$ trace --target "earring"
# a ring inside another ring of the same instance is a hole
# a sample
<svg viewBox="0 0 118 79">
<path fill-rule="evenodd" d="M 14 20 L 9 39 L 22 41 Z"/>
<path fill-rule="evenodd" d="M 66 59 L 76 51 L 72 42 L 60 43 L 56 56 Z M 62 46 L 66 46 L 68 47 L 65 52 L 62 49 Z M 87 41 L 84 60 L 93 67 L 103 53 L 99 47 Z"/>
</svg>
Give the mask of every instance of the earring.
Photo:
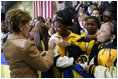
<svg viewBox="0 0 118 79">
<path fill-rule="evenodd" d="M 113 41 L 114 40 L 111 40 L 111 44 Z"/>
<path fill-rule="evenodd" d="M 20 31 L 22 31 L 22 28 L 20 28 Z"/>
</svg>

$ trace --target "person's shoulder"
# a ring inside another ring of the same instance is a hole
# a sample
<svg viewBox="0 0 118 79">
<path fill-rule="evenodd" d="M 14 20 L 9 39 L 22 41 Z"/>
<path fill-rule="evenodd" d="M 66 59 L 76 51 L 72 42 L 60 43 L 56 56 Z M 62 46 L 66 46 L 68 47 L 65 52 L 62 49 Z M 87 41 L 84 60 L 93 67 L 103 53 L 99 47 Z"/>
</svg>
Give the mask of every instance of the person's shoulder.
<svg viewBox="0 0 118 79">
<path fill-rule="evenodd" d="M 35 45 L 34 41 L 28 40 L 25 41 L 25 46 L 28 47 L 32 45 Z"/>
<path fill-rule="evenodd" d="M 28 52 L 29 51 L 35 51 L 36 50 L 37 51 L 36 45 L 35 45 L 34 41 L 28 40 L 25 42 L 24 49 L 24 51 Z"/>
<path fill-rule="evenodd" d="M 56 38 L 56 33 L 54 34 L 50 37 L 50 39 L 55 38 Z"/>
<path fill-rule="evenodd" d="M 81 38 L 81 35 L 76 34 L 71 32 L 72 33 L 68 36 L 74 39 L 72 40 L 77 40 Z"/>
<path fill-rule="evenodd" d="M 71 32 L 70 35 L 72 36 L 79 37 L 81 36 L 75 33 Z"/>
</svg>

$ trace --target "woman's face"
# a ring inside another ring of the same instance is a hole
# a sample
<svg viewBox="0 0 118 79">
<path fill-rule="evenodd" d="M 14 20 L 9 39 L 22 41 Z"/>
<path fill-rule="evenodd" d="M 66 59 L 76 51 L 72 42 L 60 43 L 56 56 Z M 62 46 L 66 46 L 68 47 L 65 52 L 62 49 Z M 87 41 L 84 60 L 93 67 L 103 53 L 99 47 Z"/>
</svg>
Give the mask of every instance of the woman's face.
<svg viewBox="0 0 118 79">
<path fill-rule="evenodd" d="M 54 23 L 54 28 L 57 33 L 62 36 L 65 32 L 65 29 L 63 24 L 58 21 L 57 21 L 55 22 Z"/>
<path fill-rule="evenodd" d="M 25 25 L 23 25 L 21 33 L 23 34 L 23 36 L 27 38 L 29 33 L 30 28 L 29 23 L 28 21 Z"/>
<path fill-rule="evenodd" d="M 98 28 L 98 26 L 95 20 L 93 19 L 88 19 L 86 25 L 86 27 L 88 34 L 95 34 Z"/>
<path fill-rule="evenodd" d="M 102 25 L 99 32 L 98 33 L 97 37 L 97 41 L 104 43 L 108 42 L 109 41 L 110 41 L 111 32 L 110 31 L 111 28 L 110 27 L 108 24 L 109 23 L 106 23 L 102 24 Z"/>
</svg>

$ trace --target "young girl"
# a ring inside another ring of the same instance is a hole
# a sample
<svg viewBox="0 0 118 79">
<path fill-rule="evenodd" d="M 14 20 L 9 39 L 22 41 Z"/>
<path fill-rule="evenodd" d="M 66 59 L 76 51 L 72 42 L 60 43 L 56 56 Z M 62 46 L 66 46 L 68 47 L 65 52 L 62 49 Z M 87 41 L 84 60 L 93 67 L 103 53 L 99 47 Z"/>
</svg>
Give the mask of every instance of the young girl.
<svg viewBox="0 0 118 79">
<path fill-rule="evenodd" d="M 88 32 L 84 32 L 84 33 L 80 35 L 85 38 L 81 39 L 83 40 L 77 40 L 80 41 L 86 41 L 84 42 L 83 42 L 84 48 L 81 50 L 86 51 L 86 54 L 89 55 L 93 46 L 94 45 L 96 36 L 98 31 L 100 27 L 100 23 L 97 17 L 93 16 L 91 16 L 87 18 L 87 22 L 85 27 L 87 31 Z"/>
<path fill-rule="evenodd" d="M 108 22 L 104 23 L 101 27 L 99 33 L 98 31 L 97 40 L 98 41 L 102 43 L 103 43 L 99 48 L 98 54 L 94 57 L 92 57 L 94 58 L 90 61 L 94 63 L 89 65 L 85 67 L 84 66 L 84 70 L 89 73 L 94 75 L 94 77 L 101 78 L 99 77 L 104 78 L 117 78 L 117 23 L 111 22 Z"/>
<path fill-rule="evenodd" d="M 82 54 L 83 54 L 83 53 L 80 48 L 81 44 L 79 43 L 77 43 L 77 41 L 80 37 L 80 36 L 74 33 L 72 33 L 69 29 L 68 31 L 68 26 L 70 26 L 72 22 L 72 20 L 74 13 L 73 13 L 75 10 L 71 8 L 66 8 L 68 9 L 65 9 L 61 11 L 57 12 L 56 18 L 55 18 L 53 22 L 54 26 L 53 26 L 56 32 L 55 34 L 51 36 L 50 41 L 53 40 L 55 40 L 57 44 L 55 50 L 54 49 L 55 55 L 54 61 L 53 63 L 54 77 L 59 78 L 68 77 L 71 75 L 66 75 L 66 76 L 64 75 L 68 72 L 65 73 L 65 70 L 69 70 L 68 68 L 73 66 L 75 64 L 75 60 Z M 79 51 L 75 54 L 74 54 L 71 52 L 68 51 L 72 49 L 69 48 L 69 46 L 73 45 L 73 47 L 76 46 L 78 50 L 76 51 Z M 72 68 L 72 70 L 74 77 L 81 77 L 77 74 L 74 73 L 76 73 Z M 76 56 L 73 56 L 74 55 Z"/>
<path fill-rule="evenodd" d="M 48 28 L 45 23 L 39 23 L 34 27 L 35 31 L 34 36 L 34 41 L 37 48 L 40 52 L 43 52 L 39 55 L 44 56 L 47 54 L 48 46 L 49 37 L 48 32 Z M 49 72 L 44 72 L 38 71 L 39 78 L 41 78 L 46 77 L 43 75 L 48 74 L 48 73 Z M 46 76 L 50 77 L 48 75 Z"/>
<path fill-rule="evenodd" d="M 81 34 L 85 32 L 86 32 L 86 27 L 85 29 L 86 24 L 86 20 L 88 17 L 88 15 L 84 14 L 83 14 L 79 16 L 78 19 L 81 29 L 80 32 Z"/>
</svg>

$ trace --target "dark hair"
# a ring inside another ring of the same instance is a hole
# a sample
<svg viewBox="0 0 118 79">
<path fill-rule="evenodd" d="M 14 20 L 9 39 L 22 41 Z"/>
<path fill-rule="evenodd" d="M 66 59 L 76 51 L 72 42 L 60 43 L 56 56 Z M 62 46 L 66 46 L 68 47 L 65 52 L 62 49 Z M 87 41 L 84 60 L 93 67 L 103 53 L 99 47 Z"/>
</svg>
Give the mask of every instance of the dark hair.
<svg viewBox="0 0 118 79">
<path fill-rule="evenodd" d="M 41 16 L 40 15 L 37 19 L 37 21 L 44 23 L 45 23 L 45 21 L 43 17 Z"/>
<path fill-rule="evenodd" d="M 117 23 L 116 22 L 112 22 L 113 24 L 113 30 L 110 32 L 115 35 L 116 35 L 116 38 L 112 41 L 116 42 L 115 41 L 117 42 Z"/>
<path fill-rule="evenodd" d="M 97 6 L 96 8 L 92 9 L 94 10 L 92 11 L 97 10 L 101 16 L 102 13 L 101 8 L 100 10 Z"/>
<path fill-rule="evenodd" d="M 33 19 L 31 17 L 27 12 L 20 9 L 11 9 L 13 10 L 9 10 L 6 14 L 6 20 L 7 24 L 9 24 L 12 31 L 17 32 L 21 31 L 20 30 L 19 26 L 17 25 L 20 23 L 22 23 L 24 26 L 28 21 L 29 23 L 29 20 Z"/>
<path fill-rule="evenodd" d="M 66 26 L 70 26 L 74 23 L 72 23 L 72 19 L 75 17 L 76 11 L 73 7 L 68 7 L 63 10 L 58 11 L 56 14 L 56 16 L 53 22 L 54 24 L 55 21 L 59 21 Z"/>
<path fill-rule="evenodd" d="M 117 10 L 113 7 L 109 7 L 104 10 L 107 11 L 108 11 L 115 15 L 116 11 Z"/>
<path fill-rule="evenodd" d="M 111 28 L 111 33 L 117 36 L 117 23 L 115 22 L 109 21 L 111 22 L 108 22 L 110 26 L 114 26 L 112 27 Z"/>
<path fill-rule="evenodd" d="M 52 21 L 50 17 L 49 18 L 48 16 L 46 19 L 47 22 L 48 17 L 50 21 L 51 23 Z"/>
<path fill-rule="evenodd" d="M 59 4 L 63 3 L 65 1 L 58 1 Z"/>
<path fill-rule="evenodd" d="M 94 16 L 90 16 L 85 20 L 87 21 L 89 19 L 94 19 L 95 20 L 97 24 L 99 29 L 100 29 L 101 24 L 100 23 L 98 18 Z"/>
<path fill-rule="evenodd" d="M 41 39 L 43 42 L 45 47 L 45 51 L 49 50 L 48 49 L 48 39 L 49 41 L 48 36 L 48 27 L 45 27 L 47 26 L 43 23 L 38 23 L 35 28 L 36 28 L 36 31 L 34 37 L 34 41 L 36 45 L 36 46 L 40 51 L 44 51 L 43 48 L 42 44 L 41 43 Z"/>
<path fill-rule="evenodd" d="M 112 41 L 117 42 L 117 23 L 112 21 L 108 21 L 110 22 L 106 22 L 109 24 L 111 33 L 112 34 L 116 35 L 116 38 Z"/>
</svg>

